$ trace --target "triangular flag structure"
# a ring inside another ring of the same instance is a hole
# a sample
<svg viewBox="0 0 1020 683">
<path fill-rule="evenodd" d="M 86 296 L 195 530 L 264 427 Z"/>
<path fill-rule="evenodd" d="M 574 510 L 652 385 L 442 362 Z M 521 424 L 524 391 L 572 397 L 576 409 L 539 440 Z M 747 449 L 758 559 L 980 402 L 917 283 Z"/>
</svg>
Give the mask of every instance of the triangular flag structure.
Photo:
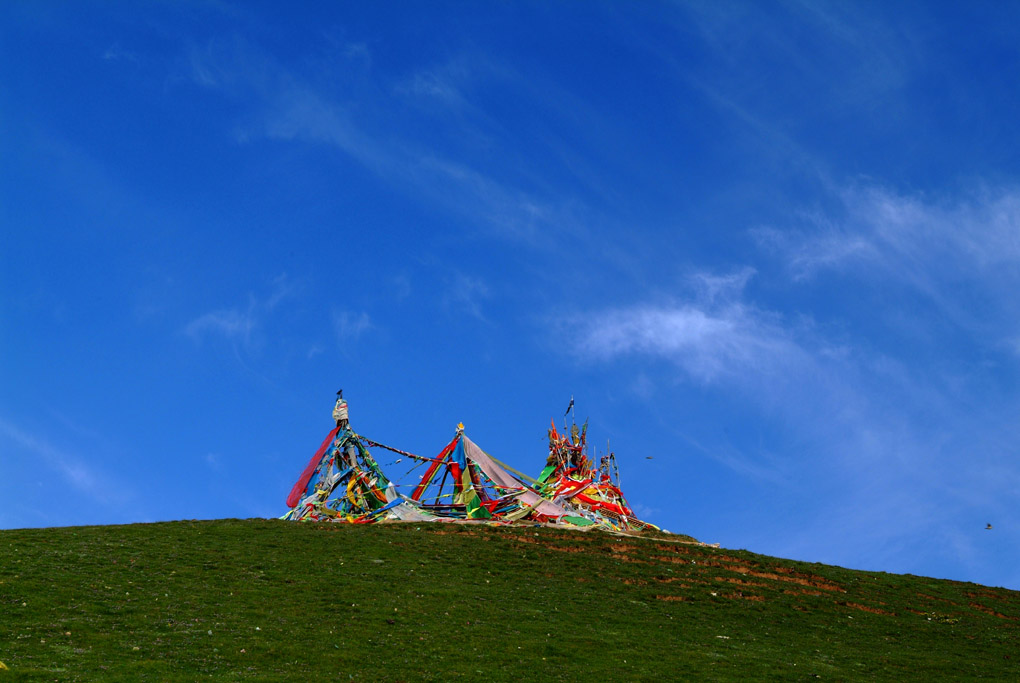
<svg viewBox="0 0 1020 683">
<path fill-rule="evenodd" d="M 292 508 L 284 518 L 299 520 L 335 519 L 339 521 L 358 522 L 373 521 L 395 501 L 387 497 L 390 482 L 369 452 L 349 425 L 332 430 L 311 460 L 288 496 L 287 503 Z"/>
<path fill-rule="evenodd" d="M 652 525 L 638 519 L 626 501 L 619 486 L 619 475 L 614 452 L 610 452 L 600 458 L 600 463 L 597 468 L 587 454 L 587 422 L 580 429 L 573 424 L 570 436 L 558 434 L 554 423 L 549 430 L 549 454 L 546 465 L 535 484 L 536 491 L 544 497 L 557 501 L 578 511 L 586 518 L 600 526 L 615 529 L 657 529 Z"/>
<path fill-rule="evenodd" d="M 350 426 L 347 403 L 339 396 L 333 414 L 336 425 L 310 460 L 287 499 L 289 510 L 282 518 L 295 521 L 331 521 L 353 523 L 370 523 L 388 521 L 435 521 L 507 524 L 523 523 L 618 530 L 657 530 L 654 526 L 636 518 L 619 488 L 614 454 L 603 456 L 600 467 L 594 467 L 586 454 L 587 423 L 580 430 L 575 423 L 570 436 L 558 434 L 554 424 L 549 431 L 549 454 L 547 465 L 537 481 L 513 470 L 488 454 L 463 433 L 463 425 L 459 425 L 453 438 L 434 458 L 420 456 L 361 437 Z M 416 484 L 400 485 L 388 478 L 367 447 L 386 449 L 415 463 L 411 470 L 426 466 Z"/>
</svg>

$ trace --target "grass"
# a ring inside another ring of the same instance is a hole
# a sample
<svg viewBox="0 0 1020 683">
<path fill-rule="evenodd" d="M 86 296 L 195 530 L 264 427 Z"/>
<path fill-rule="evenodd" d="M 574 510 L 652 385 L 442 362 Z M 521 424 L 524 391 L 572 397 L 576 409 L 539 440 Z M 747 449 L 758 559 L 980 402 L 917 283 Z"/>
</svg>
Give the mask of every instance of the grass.
<svg viewBox="0 0 1020 683">
<path fill-rule="evenodd" d="M 483 679 L 489 680 L 838 679 L 1020 679 L 1020 593 L 970 584 L 801 563 L 737 551 L 676 543 L 664 535 L 635 539 L 554 529 L 418 524 L 360 526 L 295 524 L 268 520 L 222 521 L 0 531 L 0 662 L 0 681 L 71 680 L 355 680 L 359 681 Z"/>
</svg>

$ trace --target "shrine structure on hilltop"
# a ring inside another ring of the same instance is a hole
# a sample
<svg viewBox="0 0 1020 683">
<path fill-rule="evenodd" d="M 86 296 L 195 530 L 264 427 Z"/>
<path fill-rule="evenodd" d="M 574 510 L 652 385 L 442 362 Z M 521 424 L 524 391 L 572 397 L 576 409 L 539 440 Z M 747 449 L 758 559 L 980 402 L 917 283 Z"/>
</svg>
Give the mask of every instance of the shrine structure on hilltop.
<svg viewBox="0 0 1020 683">
<path fill-rule="evenodd" d="M 548 432 L 549 448 L 546 466 L 535 480 L 492 457 L 465 435 L 463 424 L 458 424 L 452 440 L 434 457 L 425 457 L 382 444 L 357 434 L 350 425 L 348 405 L 340 391 L 333 410 L 335 426 L 312 457 L 285 501 L 290 510 L 281 518 L 296 521 L 325 521 L 360 524 L 397 521 L 431 521 L 503 524 L 541 524 L 579 528 L 599 528 L 616 531 L 659 530 L 635 516 L 619 486 L 619 474 L 614 454 L 608 451 L 596 465 L 587 452 L 587 422 L 579 427 L 573 419 L 573 398 L 567 412 L 572 416 L 572 425 L 561 434 L 553 422 Z M 417 480 L 405 485 L 388 477 L 368 448 L 387 450 L 399 456 L 391 465 L 407 461 L 414 463 L 403 479 L 424 468 Z"/>
</svg>

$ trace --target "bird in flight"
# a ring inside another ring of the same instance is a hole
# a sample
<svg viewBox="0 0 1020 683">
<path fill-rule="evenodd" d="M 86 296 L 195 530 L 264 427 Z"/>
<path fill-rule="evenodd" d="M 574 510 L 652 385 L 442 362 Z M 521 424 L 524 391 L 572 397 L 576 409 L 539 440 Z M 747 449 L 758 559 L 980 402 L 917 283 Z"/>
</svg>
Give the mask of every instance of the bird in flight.
<svg viewBox="0 0 1020 683">
<path fill-rule="evenodd" d="M 993 528 L 991 523 L 988 523 L 985 528 L 987 530 L 992 530 L 992 528 Z"/>
</svg>

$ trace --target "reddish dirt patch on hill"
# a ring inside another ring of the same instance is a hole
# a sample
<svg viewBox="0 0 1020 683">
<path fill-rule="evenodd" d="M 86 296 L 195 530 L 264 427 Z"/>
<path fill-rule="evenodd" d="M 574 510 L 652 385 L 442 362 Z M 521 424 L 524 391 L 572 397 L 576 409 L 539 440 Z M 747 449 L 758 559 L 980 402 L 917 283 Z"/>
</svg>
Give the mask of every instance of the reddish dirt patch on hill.
<svg viewBox="0 0 1020 683">
<path fill-rule="evenodd" d="M 535 545 L 559 552 L 576 553 L 589 552 L 584 548 L 580 548 L 569 545 L 565 545 L 555 542 L 541 540 L 521 537 L 523 538 L 512 539 L 518 543 Z"/>
<path fill-rule="evenodd" d="M 709 582 L 689 577 L 664 577 L 660 576 L 658 577 L 653 577 L 653 580 L 659 583 L 667 583 L 665 584 L 680 582 L 684 582 L 692 584 L 707 585 Z M 681 587 L 689 587 L 682 583 L 681 583 Z"/>
<path fill-rule="evenodd" d="M 718 560 L 722 562 L 727 562 L 734 565 L 742 566 L 747 567 L 751 567 L 755 566 L 751 562 L 730 556 L 724 555 L 714 555 Z"/>
<path fill-rule="evenodd" d="M 918 596 L 926 599 L 930 601 L 938 601 L 947 603 L 955 606 L 959 606 L 959 604 L 948 599 L 944 598 L 937 597 L 922 593 L 917 593 Z"/>
<path fill-rule="evenodd" d="M 809 590 L 799 590 L 787 589 L 782 592 L 785 594 L 801 596 L 810 596 L 815 597 L 824 595 L 822 592 Z"/>
<path fill-rule="evenodd" d="M 757 602 L 764 602 L 765 600 L 764 596 L 752 594 L 745 594 L 741 592 L 720 594 L 720 597 L 731 599 L 740 599 Z"/>
<path fill-rule="evenodd" d="M 744 579 L 728 577 L 714 577 L 716 581 L 726 582 L 744 586 L 751 586 L 768 588 L 773 587 L 769 584 L 761 582 L 749 581 Z"/>
<path fill-rule="evenodd" d="M 837 602 L 836 604 L 854 609 L 871 613 L 891 616 L 895 616 L 895 613 L 878 608 L 851 602 Z"/>
<path fill-rule="evenodd" d="M 834 592 L 846 592 L 842 587 L 819 576 L 807 574 L 796 574 L 792 572 L 785 572 L 781 575 L 773 572 L 765 572 L 752 570 L 742 566 L 721 563 L 705 562 L 706 565 L 715 567 L 743 575 L 783 582 L 787 582 Z"/>
<path fill-rule="evenodd" d="M 686 565 L 691 563 L 690 561 L 683 558 L 677 557 L 654 556 L 649 559 L 665 563 Z"/>
<path fill-rule="evenodd" d="M 658 550 L 680 554 L 692 554 L 691 548 L 680 545 L 672 545 L 659 543 L 652 546 Z"/>
<path fill-rule="evenodd" d="M 987 614 L 995 616 L 1002 619 L 1013 620 L 1017 619 L 1014 617 L 1009 617 L 979 603 L 973 602 L 969 602 L 970 607 Z"/>
</svg>

